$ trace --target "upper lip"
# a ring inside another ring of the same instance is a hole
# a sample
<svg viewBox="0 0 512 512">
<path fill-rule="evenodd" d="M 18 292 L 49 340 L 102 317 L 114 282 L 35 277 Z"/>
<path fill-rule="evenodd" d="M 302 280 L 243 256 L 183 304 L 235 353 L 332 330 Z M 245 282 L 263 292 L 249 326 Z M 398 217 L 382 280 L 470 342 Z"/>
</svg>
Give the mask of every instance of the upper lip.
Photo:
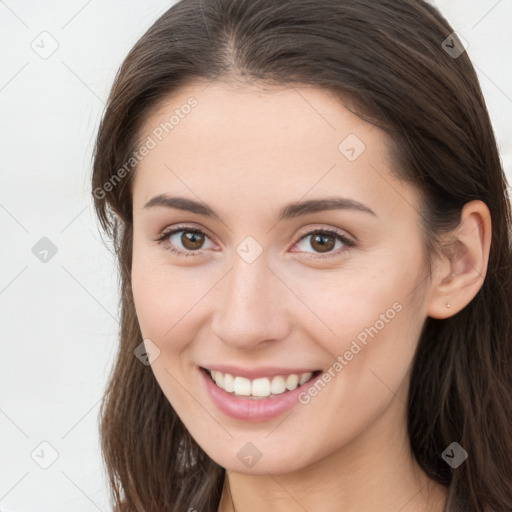
<svg viewBox="0 0 512 512">
<path fill-rule="evenodd" d="M 201 367 L 208 370 L 218 371 L 225 374 L 228 373 L 234 376 L 244 377 L 251 380 L 264 377 L 269 378 L 276 376 L 286 376 L 292 374 L 300 374 L 309 372 L 313 373 L 320 370 L 316 370 L 309 368 L 290 368 L 265 366 L 256 368 L 244 368 L 227 365 L 206 365 Z"/>
</svg>

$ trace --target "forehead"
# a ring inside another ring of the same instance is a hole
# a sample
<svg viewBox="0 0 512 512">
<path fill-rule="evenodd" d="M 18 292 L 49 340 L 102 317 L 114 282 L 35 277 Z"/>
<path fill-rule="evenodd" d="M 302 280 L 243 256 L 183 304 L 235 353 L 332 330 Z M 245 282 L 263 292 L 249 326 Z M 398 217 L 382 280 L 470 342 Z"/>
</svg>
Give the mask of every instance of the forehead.
<svg viewBox="0 0 512 512">
<path fill-rule="evenodd" d="M 151 149 L 138 165 L 133 186 L 135 209 L 140 208 L 156 194 L 179 190 L 190 197 L 195 196 L 226 200 L 248 212 L 270 205 L 282 204 L 283 199 L 296 200 L 305 196 L 346 195 L 365 203 L 380 203 L 379 208 L 397 208 L 396 199 L 414 201 L 412 190 L 392 176 L 388 148 L 389 140 L 383 131 L 358 117 L 327 91 L 309 86 L 278 87 L 238 86 L 217 82 L 210 83 L 202 82 L 185 87 L 166 98 L 146 120 L 141 131 L 140 141 L 151 141 Z M 386 190 L 388 201 L 383 202 Z"/>
</svg>

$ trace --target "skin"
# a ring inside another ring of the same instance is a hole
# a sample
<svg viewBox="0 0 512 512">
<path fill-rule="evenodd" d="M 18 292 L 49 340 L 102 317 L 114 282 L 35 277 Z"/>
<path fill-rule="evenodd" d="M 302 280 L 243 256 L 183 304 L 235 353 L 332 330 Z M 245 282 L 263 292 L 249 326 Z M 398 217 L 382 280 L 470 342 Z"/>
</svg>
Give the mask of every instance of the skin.
<svg viewBox="0 0 512 512">
<path fill-rule="evenodd" d="M 174 93 L 148 117 L 141 133 L 143 140 L 192 95 L 199 103 L 140 163 L 133 181 L 133 213 L 134 229 L 132 283 L 137 315 L 144 339 L 150 339 L 161 351 L 151 366 L 158 383 L 190 433 L 211 458 L 226 469 L 237 512 L 339 511 L 350 512 L 376 510 L 383 512 L 443 511 L 446 501 L 446 490 L 426 477 L 412 457 L 406 430 L 406 406 L 411 363 L 425 319 L 450 317 L 468 304 L 477 293 L 485 277 L 490 243 L 490 217 L 486 204 L 475 200 L 464 207 L 461 224 L 453 234 L 461 240 L 456 251 L 437 257 L 429 279 L 421 231 L 419 195 L 412 187 L 393 176 L 385 132 L 359 118 L 323 90 L 310 87 L 273 87 L 197 82 Z M 396 302 L 403 307 L 307 405 L 297 404 L 291 412 L 265 422 L 245 422 L 225 416 L 202 389 L 197 366 L 228 364 L 245 367 L 268 365 L 328 370 L 338 355 L 343 355 L 360 332 L 374 324 Z M 276 211 L 292 201 L 341 196 L 362 202 L 376 215 L 354 210 L 329 210 L 275 223 Z M 164 193 L 202 201 L 214 209 L 222 220 L 164 207 L 143 208 L 152 197 Z M 326 259 L 314 236 L 300 237 L 317 228 L 333 228 L 356 243 L 352 248 L 331 237 L 327 241 L 335 244 Z M 203 243 L 189 244 L 181 232 L 167 239 L 167 246 L 154 241 L 161 232 L 182 223 L 206 233 Z M 355 134 L 367 147 L 355 161 L 349 161 L 337 146 L 350 134 Z M 247 263 L 235 249 L 249 235 L 264 249 L 255 262 Z M 249 441 L 263 454 L 252 468 L 245 467 L 236 454 Z M 226 479 L 219 512 L 233 511 Z M 177 256 L 166 248 L 173 244 L 177 249 L 204 252 L 193 257 Z"/>
</svg>

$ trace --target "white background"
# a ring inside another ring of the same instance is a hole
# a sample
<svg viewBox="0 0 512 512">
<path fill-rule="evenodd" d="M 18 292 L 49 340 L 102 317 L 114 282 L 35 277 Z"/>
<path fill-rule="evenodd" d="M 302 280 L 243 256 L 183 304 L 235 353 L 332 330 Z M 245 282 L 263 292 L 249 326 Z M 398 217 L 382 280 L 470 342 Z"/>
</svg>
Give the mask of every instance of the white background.
<svg viewBox="0 0 512 512">
<path fill-rule="evenodd" d="M 97 427 L 99 405 L 117 342 L 118 295 L 114 259 L 101 240 L 90 199 L 91 152 L 96 131 L 113 78 L 126 53 L 157 17 L 173 3 L 158 0 L 131 2 L 118 0 L 26 1 L 0 0 L 0 37 L 3 51 L 0 57 L 0 242 L 0 314 L 0 511 L 5 512 L 89 512 L 110 510 L 99 449 Z M 468 53 L 475 64 L 489 108 L 509 178 L 512 174 L 512 69 L 509 62 L 512 54 L 512 0 L 439 0 L 435 3 L 469 44 Z M 45 30 L 59 43 L 56 53 L 42 60 L 30 46 Z M 46 264 L 38 260 L 31 249 L 42 237 L 48 237 L 59 250 Z M 58 459 L 47 469 L 41 469 L 31 457 L 50 461 L 51 449 L 38 446 L 45 440 L 58 452 Z"/>
</svg>

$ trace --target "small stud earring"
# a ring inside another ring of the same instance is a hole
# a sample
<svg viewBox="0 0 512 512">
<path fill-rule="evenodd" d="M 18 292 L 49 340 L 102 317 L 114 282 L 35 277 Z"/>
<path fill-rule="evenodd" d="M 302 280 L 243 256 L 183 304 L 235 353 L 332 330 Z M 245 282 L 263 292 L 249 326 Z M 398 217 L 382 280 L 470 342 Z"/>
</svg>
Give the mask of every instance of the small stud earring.
<svg viewBox="0 0 512 512">
<path fill-rule="evenodd" d="M 446 306 L 447 308 L 451 308 L 451 305 L 447 303 Z"/>
</svg>

